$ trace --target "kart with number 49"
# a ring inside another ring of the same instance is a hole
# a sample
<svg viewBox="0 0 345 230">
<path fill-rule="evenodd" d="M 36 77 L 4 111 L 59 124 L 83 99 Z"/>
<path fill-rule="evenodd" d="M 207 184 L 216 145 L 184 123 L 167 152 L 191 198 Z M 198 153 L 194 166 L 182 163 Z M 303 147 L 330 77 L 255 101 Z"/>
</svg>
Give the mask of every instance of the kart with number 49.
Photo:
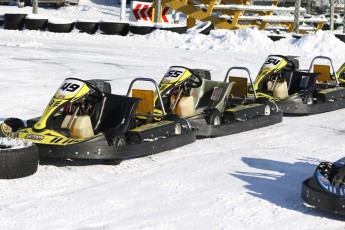
<svg viewBox="0 0 345 230">
<path fill-rule="evenodd" d="M 97 80 L 84 80 L 73 78 L 67 78 L 59 88 L 49 103 L 41 117 L 27 121 L 26 128 L 20 119 L 10 117 L 1 124 L 1 134 L 5 136 L 14 137 L 33 142 L 38 146 L 40 158 L 98 159 L 102 159 L 107 163 L 117 164 L 124 158 L 136 157 L 148 155 L 179 147 L 194 142 L 196 137 L 195 133 L 187 121 L 174 114 L 167 114 L 163 108 L 160 118 L 153 118 L 153 94 L 158 97 L 157 103 L 162 103 L 157 84 L 153 79 L 139 78 L 132 81 L 127 96 L 123 96 L 112 94 L 109 82 Z M 155 86 L 156 92 L 152 90 L 133 90 L 132 96 L 129 95 L 132 90 L 133 84 L 138 81 L 152 82 Z"/>
</svg>

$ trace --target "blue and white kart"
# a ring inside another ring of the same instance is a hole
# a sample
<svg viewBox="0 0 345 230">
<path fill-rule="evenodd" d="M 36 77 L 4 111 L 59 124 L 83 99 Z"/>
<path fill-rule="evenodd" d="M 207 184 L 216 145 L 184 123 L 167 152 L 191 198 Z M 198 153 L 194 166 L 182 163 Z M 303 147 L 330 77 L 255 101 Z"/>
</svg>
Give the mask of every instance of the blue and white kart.
<svg viewBox="0 0 345 230">
<path fill-rule="evenodd" d="M 308 204 L 322 210 L 341 214 L 345 216 L 345 157 L 333 163 L 327 162 L 323 162 L 319 164 L 315 171 L 313 176 L 302 182 L 302 189 L 301 196 L 304 201 Z"/>
</svg>

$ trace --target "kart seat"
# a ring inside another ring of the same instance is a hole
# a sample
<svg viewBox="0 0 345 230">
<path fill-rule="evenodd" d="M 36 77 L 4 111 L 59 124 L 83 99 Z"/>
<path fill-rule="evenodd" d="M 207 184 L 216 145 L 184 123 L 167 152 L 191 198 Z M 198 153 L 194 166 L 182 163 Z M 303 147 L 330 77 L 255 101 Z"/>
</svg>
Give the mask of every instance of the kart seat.
<svg viewBox="0 0 345 230">
<path fill-rule="evenodd" d="M 104 94 L 102 101 L 98 102 L 94 112 L 91 116 L 91 120 L 93 127 L 95 133 L 102 132 L 110 128 L 114 128 L 121 124 L 122 131 L 127 131 L 131 119 L 134 115 L 140 99 L 131 97 L 117 95 L 111 94 Z"/>
<path fill-rule="evenodd" d="M 202 109 L 206 107 L 215 108 L 216 108 L 220 111 L 224 110 L 225 102 L 225 98 L 229 97 L 232 88 L 235 83 L 233 82 L 229 83 L 220 81 L 216 81 L 208 80 L 204 79 L 202 85 L 198 88 L 193 89 L 192 95 L 194 95 L 194 99 L 195 109 Z M 220 95 L 219 96 L 219 100 L 216 101 L 211 99 L 213 92 L 215 87 L 220 87 L 222 90 Z"/>
<path fill-rule="evenodd" d="M 311 73 L 299 71 L 293 71 L 293 73 L 290 79 L 290 82 L 288 90 L 289 95 L 291 95 L 299 92 L 302 90 L 308 90 L 314 86 L 317 78 L 319 74 L 317 73 Z"/>
</svg>

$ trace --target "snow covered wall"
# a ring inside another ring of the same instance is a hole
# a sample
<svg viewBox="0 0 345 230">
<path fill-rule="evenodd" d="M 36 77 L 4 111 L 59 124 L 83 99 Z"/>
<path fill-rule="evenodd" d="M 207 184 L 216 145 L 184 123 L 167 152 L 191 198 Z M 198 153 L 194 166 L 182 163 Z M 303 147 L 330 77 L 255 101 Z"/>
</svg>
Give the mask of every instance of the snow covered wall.
<svg viewBox="0 0 345 230">
<path fill-rule="evenodd" d="M 301 182 L 312 174 L 317 164 L 323 160 L 334 161 L 344 156 L 345 149 L 344 142 L 345 132 L 344 109 L 328 113 L 305 117 L 286 117 L 282 123 L 269 127 L 219 138 L 201 140 L 181 148 L 146 157 L 126 160 L 117 166 L 104 165 L 99 161 L 66 161 L 50 160 L 42 161 L 37 173 L 27 178 L 0 181 L 0 229 L 203 229 L 345 229 L 343 217 L 318 211 L 304 206 L 300 198 Z M 33 31 L 10 31 L 0 29 L 0 98 L 1 102 L 0 121 L 8 117 L 19 117 L 25 119 L 40 116 L 52 96 L 65 78 L 72 77 L 87 79 L 111 79 L 113 93 L 124 94 L 133 77 L 151 77 L 159 81 L 170 65 L 182 65 L 192 68 L 210 69 L 213 79 L 222 80 L 228 68 L 234 66 L 244 66 L 250 69 L 254 78 L 268 54 L 300 55 L 300 68 L 308 68 L 312 58 L 317 55 L 326 55 L 332 58 L 336 69 L 345 61 L 345 45 L 331 34 L 323 32 L 308 35 L 298 40 L 291 37 L 275 42 L 271 41 L 264 32 L 248 29 L 233 31 L 214 31 L 208 36 L 192 33 L 180 35 L 165 31 L 156 31 L 146 36 L 130 35 L 125 37 L 97 34 L 92 36 L 74 31 L 68 35 Z"/>
</svg>

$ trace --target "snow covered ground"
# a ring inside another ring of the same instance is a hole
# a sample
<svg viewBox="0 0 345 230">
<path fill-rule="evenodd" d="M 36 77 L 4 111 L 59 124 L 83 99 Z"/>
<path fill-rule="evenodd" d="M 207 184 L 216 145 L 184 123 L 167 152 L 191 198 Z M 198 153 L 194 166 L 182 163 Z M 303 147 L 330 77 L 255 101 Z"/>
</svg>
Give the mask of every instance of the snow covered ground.
<svg viewBox="0 0 345 230">
<path fill-rule="evenodd" d="M 324 114 L 304 117 L 286 117 L 282 123 L 269 127 L 219 138 L 201 140 L 181 148 L 146 157 L 126 160 L 117 166 L 102 165 L 101 161 L 46 161 L 41 164 L 37 173 L 30 177 L 13 180 L 0 180 L 0 229 L 206 229 L 345 229 L 344 217 L 315 210 L 304 206 L 300 198 L 301 182 L 312 174 L 317 164 L 323 160 L 334 161 L 344 156 L 345 149 L 344 140 L 345 134 L 344 109 Z M 136 77 L 151 77 L 159 81 L 170 65 L 182 65 L 193 68 L 211 69 L 213 79 L 222 80 L 228 68 L 234 66 L 244 66 L 250 69 L 254 78 L 268 54 L 285 54 L 301 56 L 301 68 L 308 68 L 312 58 L 317 55 L 326 55 L 333 58 L 336 70 L 345 60 L 345 45 L 330 34 L 322 32 L 299 39 L 288 38 L 274 43 L 262 32 L 248 29 L 235 31 L 217 31 L 208 36 L 195 34 L 180 35 L 165 31 L 158 31 L 146 36 L 113 36 L 80 34 L 76 31 L 70 34 L 55 34 L 47 32 L 23 31 L 8 31 L 0 29 L 0 80 L 1 88 L 0 95 L 1 105 L 0 122 L 9 117 L 18 117 L 26 119 L 40 115 L 57 88 L 66 77 L 75 77 L 85 79 L 110 79 L 114 93 L 124 94 L 131 80 Z"/>
</svg>

